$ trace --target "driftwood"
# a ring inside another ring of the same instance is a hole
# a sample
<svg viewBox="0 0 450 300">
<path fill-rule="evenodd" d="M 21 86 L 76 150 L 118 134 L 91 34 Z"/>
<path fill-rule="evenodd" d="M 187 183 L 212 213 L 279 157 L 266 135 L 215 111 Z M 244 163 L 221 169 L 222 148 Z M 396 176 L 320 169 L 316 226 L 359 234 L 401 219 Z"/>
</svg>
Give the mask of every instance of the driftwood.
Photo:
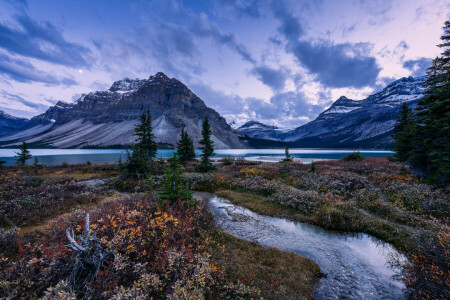
<svg viewBox="0 0 450 300">
<path fill-rule="evenodd" d="M 107 262 L 113 262 L 115 259 L 115 255 L 114 251 L 108 249 L 103 245 L 93 232 L 91 236 L 90 229 L 89 213 L 86 216 L 86 222 L 84 235 L 79 236 L 80 242 L 77 241 L 73 231 L 70 227 L 66 229 L 66 235 L 70 243 L 66 246 L 74 251 L 74 255 L 67 265 L 70 270 L 70 275 L 68 279 L 68 288 L 70 292 L 80 292 L 81 289 L 88 288 L 88 285 L 96 281 L 99 272 Z"/>
</svg>

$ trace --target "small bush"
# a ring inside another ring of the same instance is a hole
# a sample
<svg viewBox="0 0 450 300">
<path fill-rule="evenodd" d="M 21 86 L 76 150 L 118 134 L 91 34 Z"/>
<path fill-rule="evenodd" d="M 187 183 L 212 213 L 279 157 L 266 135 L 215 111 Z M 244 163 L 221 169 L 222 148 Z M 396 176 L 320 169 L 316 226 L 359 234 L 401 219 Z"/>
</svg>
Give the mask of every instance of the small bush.
<svg viewBox="0 0 450 300">
<path fill-rule="evenodd" d="M 350 154 L 343 158 L 344 161 L 361 161 L 365 159 L 366 158 L 362 155 L 361 155 L 359 151 L 355 152 L 354 152 Z"/>
</svg>

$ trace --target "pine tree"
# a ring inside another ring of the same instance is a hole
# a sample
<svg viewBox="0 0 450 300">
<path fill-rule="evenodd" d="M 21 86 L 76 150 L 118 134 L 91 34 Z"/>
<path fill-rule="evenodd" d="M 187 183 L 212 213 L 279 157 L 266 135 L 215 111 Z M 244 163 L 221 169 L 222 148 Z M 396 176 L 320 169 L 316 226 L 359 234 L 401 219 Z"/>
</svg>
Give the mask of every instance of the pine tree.
<svg viewBox="0 0 450 300">
<path fill-rule="evenodd" d="M 281 161 L 284 162 L 288 162 L 293 160 L 292 156 L 289 153 L 289 149 L 287 145 L 285 148 L 285 158 Z"/>
<path fill-rule="evenodd" d="M 413 147 L 413 133 L 414 127 L 413 120 L 412 111 L 405 102 L 403 103 L 397 118 L 397 121 L 394 127 L 394 132 L 393 137 L 395 141 L 394 150 L 396 153 L 396 159 L 403 162 L 407 161 L 410 157 Z"/>
<path fill-rule="evenodd" d="M 26 161 L 32 157 L 32 156 L 29 150 L 28 151 L 28 146 L 26 142 L 23 142 L 21 147 L 20 152 L 16 153 L 18 155 L 14 156 L 18 158 L 16 158 L 16 163 L 21 166 L 25 166 Z"/>
<path fill-rule="evenodd" d="M 445 49 L 442 56 L 435 58 L 427 73 L 427 79 L 425 85 L 427 89 L 424 97 L 418 102 L 418 106 L 416 110 L 416 129 L 414 135 L 414 148 L 411 159 L 412 165 L 424 175 L 433 181 L 447 184 L 450 180 L 450 79 L 450 20 L 445 22 L 444 33 L 441 39 L 444 42 L 438 46 Z"/>
<path fill-rule="evenodd" d="M 168 160 L 169 166 L 164 172 L 164 191 L 160 193 L 161 199 L 171 200 L 173 202 L 178 199 L 186 200 L 188 202 L 192 202 L 192 192 L 188 190 L 187 186 L 184 185 L 184 179 L 182 175 L 182 171 L 180 163 L 176 153 L 174 153 L 173 157 Z"/>
<path fill-rule="evenodd" d="M 137 138 L 137 143 L 135 144 L 135 148 L 139 148 L 149 159 L 151 161 L 156 157 L 157 149 L 157 144 L 155 141 L 155 137 L 152 131 L 153 131 L 151 120 L 151 115 L 148 109 L 147 112 L 142 114 L 140 119 L 140 123 L 135 127 L 135 135 Z"/>
<path fill-rule="evenodd" d="M 195 151 L 193 140 L 189 137 L 187 133 L 186 132 L 187 144 L 187 153 L 186 157 L 188 161 L 194 160 L 196 156 Z"/>
<path fill-rule="evenodd" d="M 214 166 L 211 162 L 209 158 L 214 155 L 214 147 L 213 142 L 211 139 L 211 128 L 208 121 L 207 117 L 205 117 L 202 128 L 202 138 L 199 143 L 203 146 L 199 148 L 202 150 L 202 151 L 200 164 L 197 166 L 197 170 L 201 172 L 207 172 L 216 168 Z"/>
<path fill-rule="evenodd" d="M 177 153 L 180 159 L 180 161 L 184 163 L 184 162 L 193 160 L 195 157 L 195 153 L 192 138 L 191 140 L 187 132 L 182 129 L 180 140 L 177 143 Z"/>
<path fill-rule="evenodd" d="M 157 144 L 155 141 L 155 137 L 152 131 L 151 118 L 149 110 L 141 115 L 140 122 L 136 125 L 135 129 L 136 143 L 133 147 L 132 153 L 128 152 L 127 155 L 127 168 L 129 172 L 133 175 L 141 176 L 149 173 L 152 161 L 156 157 L 157 149 Z"/>
</svg>

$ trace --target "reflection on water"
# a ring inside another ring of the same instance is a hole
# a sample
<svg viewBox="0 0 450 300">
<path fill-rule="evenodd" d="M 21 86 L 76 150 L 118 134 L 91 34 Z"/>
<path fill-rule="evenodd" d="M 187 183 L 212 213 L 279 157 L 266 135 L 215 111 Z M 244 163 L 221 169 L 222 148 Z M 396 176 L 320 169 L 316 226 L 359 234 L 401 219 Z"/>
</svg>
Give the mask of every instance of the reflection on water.
<svg viewBox="0 0 450 300">
<path fill-rule="evenodd" d="M 259 215 L 245 208 L 231 204 L 228 200 L 206 193 L 196 193 L 195 197 L 209 199 L 208 204 L 209 208 L 214 215 L 217 225 L 223 230 L 240 238 L 266 246 L 297 253 L 314 260 L 326 275 L 321 281 L 315 292 L 315 298 L 320 299 L 402 299 L 407 297 L 403 283 L 394 279 L 397 270 L 389 266 L 389 261 L 392 256 L 400 257 L 393 247 L 364 234 L 355 235 L 338 233 L 322 229 L 308 224 Z"/>
<path fill-rule="evenodd" d="M 72 164 L 85 163 L 88 161 L 94 163 L 117 162 L 120 158 L 125 161 L 126 155 L 126 150 L 120 149 L 31 149 L 30 151 L 33 156 L 38 158 L 40 163 L 47 165 L 59 165 L 65 162 Z M 227 156 L 236 157 L 244 157 L 251 160 L 270 161 L 278 161 L 284 157 L 284 149 L 215 149 L 216 157 L 223 157 Z M 327 159 L 339 159 L 344 157 L 354 151 L 350 150 L 294 149 L 290 149 L 291 156 L 304 159 L 304 161 Z M 0 160 L 6 161 L 6 165 L 10 165 L 15 163 L 14 155 L 19 149 L 0 149 Z M 369 151 L 365 150 L 360 152 L 367 157 L 380 157 L 394 154 L 389 151 Z M 157 158 L 168 158 L 173 156 L 174 149 L 159 149 L 157 153 Z M 198 149 L 196 151 L 197 156 L 201 153 Z M 28 163 L 32 163 L 34 161 L 29 159 Z"/>
</svg>

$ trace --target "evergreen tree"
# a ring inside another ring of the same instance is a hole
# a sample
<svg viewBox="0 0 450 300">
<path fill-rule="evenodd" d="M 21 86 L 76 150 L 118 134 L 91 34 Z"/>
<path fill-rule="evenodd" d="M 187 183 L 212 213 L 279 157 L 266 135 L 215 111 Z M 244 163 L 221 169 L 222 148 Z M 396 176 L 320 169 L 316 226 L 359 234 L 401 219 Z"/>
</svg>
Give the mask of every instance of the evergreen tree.
<svg viewBox="0 0 450 300">
<path fill-rule="evenodd" d="M 289 149 L 287 145 L 285 148 L 285 158 L 281 161 L 284 162 L 288 162 L 293 160 L 293 158 L 289 153 Z"/>
<path fill-rule="evenodd" d="M 397 118 L 397 121 L 394 127 L 394 132 L 393 137 L 395 141 L 394 150 L 397 154 L 395 156 L 397 160 L 405 162 L 409 159 L 411 152 L 413 148 L 413 133 L 414 127 L 412 115 L 412 111 L 405 102 L 403 103 Z"/>
<path fill-rule="evenodd" d="M 446 20 L 444 28 L 444 33 L 441 39 L 444 42 L 438 46 L 445 49 L 442 56 L 435 58 L 427 73 L 427 79 L 425 85 L 427 90 L 424 96 L 419 102 L 416 111 L 417 116 L 414 137 L 414 148 L 411 159 L 412 165 L 430 179 L 435 182 L 446 183 L 450 182 L 450 78 L 450 20 Z"/>
<path fill-rule="evenodd" d="M 176 153 L 174 153 L 173 157 L 168 160 L 169 166 L 164 172 L 164 190 L 160 194 L 161 199 L 171 200 L 172 202 L 178 199 L 186 200 L 188 202 L 192 202 L 192 192 L 188 190 L 187 186 L 184 185 L 184 179 L 182 175 L 182 171 L 180 163 Z"/>
<path fill-rule="evenodd" d="M 140 122 L 136 125 L 135 129 L 136 143 L 133 147 L 132 153 L 128 152 L 127 155 L 127 168 L 132 175 L 136 175 L 138 176 L 149 173 L 152 161 L 156 157 L 157 149 L 157 144 L 155 141 L 155 137 L 152 131 L 151 118 L 149 110 L 141 115 Z"/>
<path fill-rule="evenodd" d="M 145 153 L 145 155 L 151 161 L 156 157 L 157 149 L 157 144 L 155 141 L 155 137 L 152 131 L 153 131 L 151 120 L 151 115 L 148 109 L 147 112 L 142 114 L 140 119 L 140 123 L 135 127 L 135 135 L 137 138 L 137 143 L 135 144 L 135 148 L 139 148 L 141 152 Z"/>
<path fill-rule="evenodd" d="M 23 142 L 21 147 L 20 152 L 16 153 L 18 155 L 14 156 L 18 158 L 16 158 L 16 163 L 21 166 L 25 166 L 26 161 L 32 157 L 32 156 L 29 150 L 28 151 L 28 146 L 26 142 Z"/>
<path fill-rule="evenodd" d="M 180 140 L 177 143 L 177 153 L 179 157 L 181 162 L 192 161 L 195 157 L 195 153 L 192 138 L 191 140 L 187 132 L 182 129 Z"/>
<path fill-rule="evenodd" d="M 199 148 L 202 150 L 202 151 L 200 164 L 197 166 L 197 170 L 201 172 L 207 172 L 216 168 L 214 166 L 211 162 L 209 158 L 214 155 L 214 147 L 213 142 L 211 139 L 211 128 L 208 121 L 207 117 L 205 117 L 202 128 L 202 138 L 199 143 L 203 146 Z"/>
</svg>

